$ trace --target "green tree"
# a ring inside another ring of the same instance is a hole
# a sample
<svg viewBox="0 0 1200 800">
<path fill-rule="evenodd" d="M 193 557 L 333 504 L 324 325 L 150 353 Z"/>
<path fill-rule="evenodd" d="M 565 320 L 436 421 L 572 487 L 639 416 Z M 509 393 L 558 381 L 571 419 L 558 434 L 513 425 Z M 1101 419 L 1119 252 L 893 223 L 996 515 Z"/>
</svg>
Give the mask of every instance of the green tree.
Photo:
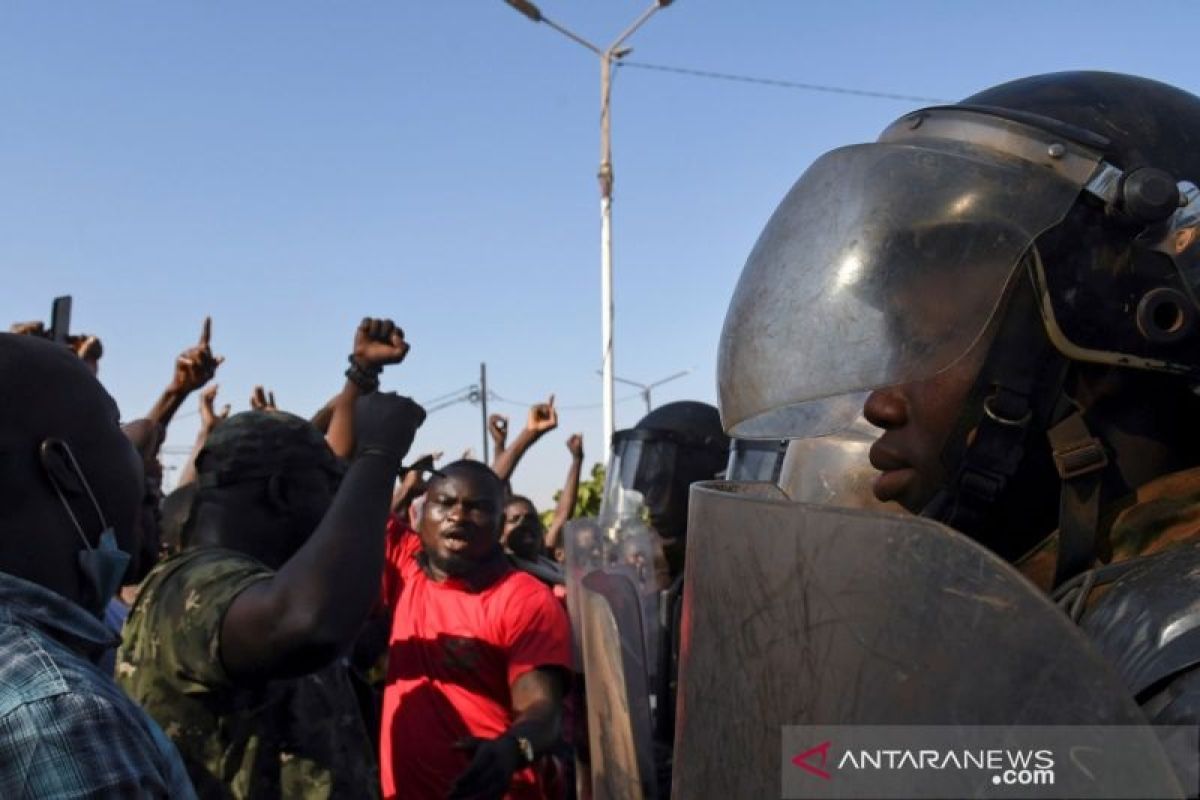
<svg viewBox="0 0 1200 800">
<path fill-rule="evenodd" d="M 571 515 L 571 519 L 598 516 L 603 496 L 605 480 L 605 468 L 603 464 L 597 462 L 593 467 L 589 477 L 580 481 L 576 502 Z M 544 526 L 549 526 L 554 516 L 554 509 L 550 508 L 540 513 L 540 517 Z M 562 493 L 561 489 L 555 493 L 553 500 L 556 504 Z"/>
</svg>

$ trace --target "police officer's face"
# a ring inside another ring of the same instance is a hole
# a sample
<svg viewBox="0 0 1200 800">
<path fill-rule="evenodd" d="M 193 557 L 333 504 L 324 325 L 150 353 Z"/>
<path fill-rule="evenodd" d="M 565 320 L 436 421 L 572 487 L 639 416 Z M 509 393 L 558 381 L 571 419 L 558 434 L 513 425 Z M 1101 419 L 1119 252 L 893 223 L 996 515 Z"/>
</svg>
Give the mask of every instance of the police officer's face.
<svg viewBox="0 0 1200 800">
<path fill-rule="evenodd" d="M 986 347 L 977 347 L 957 363 L 930 379 L 878 390 L 871 393 L 864 405 L 864 414 L 869 422 L 885 431 L 870 449 L 870 464 L 882 473 L 873 482 L 873 492 L 880 501 L 895 501 L 914 513 L 924 509 L 949 476 L 940 456 L 962 412 L 986 353 Z"/>
<path fill-rule="evenodd" d="M 419 532 L 424 551 L 432 564 L 438 569 L 450 575 L 461 575 L 469 572 L 479 563 L 486 560 L 496 551 L 501 525 L 501 508 L 497 488 L 480 475 L 465 471 L 450 474 L 436 480 L 427 492 L 419 527 Z"/>
</svg>

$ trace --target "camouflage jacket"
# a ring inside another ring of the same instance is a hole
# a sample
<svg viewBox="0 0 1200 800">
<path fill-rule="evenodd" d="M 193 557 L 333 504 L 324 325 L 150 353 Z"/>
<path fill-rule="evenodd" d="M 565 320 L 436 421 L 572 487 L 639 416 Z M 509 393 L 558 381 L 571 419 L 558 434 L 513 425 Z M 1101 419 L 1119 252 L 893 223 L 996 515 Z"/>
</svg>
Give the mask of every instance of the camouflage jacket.
<svg viewBox="0 0 1200 800">
<path fill-rule="evenodd" d="M 1108 528 L 1113 561 L 1121 561 L 1138 556 L 1156 553 L 1180 543 L 1200 539 L 1200 468 L 1193 468 L 1162 476 L 1140 487 L 1130 496 L 1109 506 L 1101 516 L 1101 525 Z M 1017 568 L 1033 582 L 1048 591 L 1053 580 L 1057 551 L 1057 532 L 1016 563 Z"/>
<path fill-rule="evenodd" d="M 156 719 L 178 748 L 197 791 L 201 798 L 375 798 L 380 793 L 374 755 L 343 660 L 303 677 L 250 686 L 235 684 L 225 672 L 219 653 L 221 620 L 234 597 L 252 583 L 270 577 L 271 571 L 255 559 L 232 550 L 199 546 L 162 561 L 147 577 L 127 619 L 117 662 L 117 679 L 128 694 Z"/>
</svg>

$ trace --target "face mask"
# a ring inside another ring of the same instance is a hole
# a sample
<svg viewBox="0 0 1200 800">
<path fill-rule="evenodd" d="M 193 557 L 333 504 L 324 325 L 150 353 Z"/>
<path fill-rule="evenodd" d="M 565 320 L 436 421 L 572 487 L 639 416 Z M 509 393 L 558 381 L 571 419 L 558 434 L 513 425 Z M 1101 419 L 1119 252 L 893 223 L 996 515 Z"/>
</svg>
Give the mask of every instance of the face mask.
<svg viewBox="0 0 1200 800">
<path fill-rule="evenodd" d="M 102 617 L 106 606 L 119 589 L 132 556 L 118 547 L 113 529 L 108 523 L 91 488 L 69 446 L 60 440 L 53 440 L 42 446 L 55 446 L 61 448 L 77 478 L 85 490 L 103 527 L 98 547 L 93 547 L 88 540 L 81 524 L 71 508 L 61 487 L 52 474 L 48 473 L 51 483 L 84 544 L 84 549 L 77 554 L 78 565 L 86 586 L 91 596 L 84 605 L 98 616 Z"/>
</svg>

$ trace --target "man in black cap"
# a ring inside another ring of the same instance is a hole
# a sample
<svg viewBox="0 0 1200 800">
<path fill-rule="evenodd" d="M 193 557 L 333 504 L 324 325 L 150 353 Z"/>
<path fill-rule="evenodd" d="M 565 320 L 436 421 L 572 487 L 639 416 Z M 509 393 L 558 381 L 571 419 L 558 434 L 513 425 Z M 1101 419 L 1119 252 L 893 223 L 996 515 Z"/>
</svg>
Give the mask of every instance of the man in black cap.
<svg viewBox="0 0 1200 800">
<path fill-rule="evenodd" d="M 177 745 L 202 797 L 375 797 L 378 792 L 375 759 L 341 655 L 355 639 L 376 597 L 383 563 L 383 540 L 393 482 L 425 412 L 409 399 L 371 392 L 357 400 L 354 423 L 358 454 L 346 473 L 319 432 L 304 419 L 276 411 L 252 411 L 233 416 L 214 429 L 197 459 L 198 490 L 181 553 L 161 563 L 148 577 L 130 614 L 117 668 L 118 681 L 162 723 Z M 399 330 L 388 324 L 380 342 L 365 323 L 358 331 L 352 365 L 341 399 L 353 400 L 376 385 L 379 367 L 402 359 L 408 348 Z"/>
</svg>

